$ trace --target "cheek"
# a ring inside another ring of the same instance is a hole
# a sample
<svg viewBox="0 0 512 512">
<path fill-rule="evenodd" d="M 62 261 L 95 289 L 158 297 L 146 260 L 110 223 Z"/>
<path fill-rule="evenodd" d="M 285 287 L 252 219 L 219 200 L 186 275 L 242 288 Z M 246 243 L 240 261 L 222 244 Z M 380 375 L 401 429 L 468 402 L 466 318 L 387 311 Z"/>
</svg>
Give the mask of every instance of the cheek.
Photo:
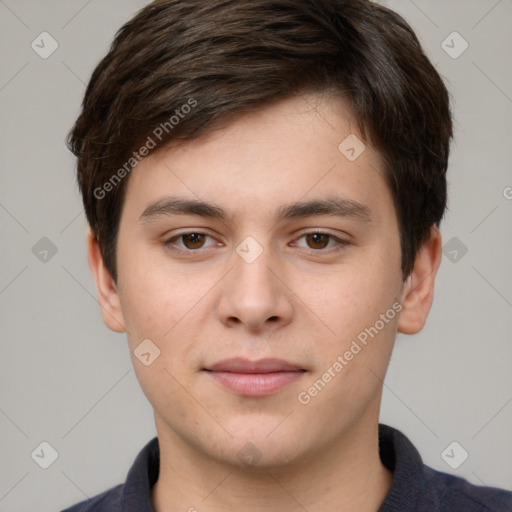
<svg viewBox="0 0 512 512">
<path fill-rule="evenodd" d="M 175 429 L 182 430 L 182 436 L 196 423 L 198 414 L 191 396 L 188 392 L 189 384 L 179 370 L 173 367 L 162 351 L 162 355 L 149 366 L 144 366 L 138 360 L 133 360 L 134 368 L 140 387 L 156 413 L 168 418 L 169 424 L 174 424 Z M 176 354 L 173 359 L 180 358 Z"/>
<path fill-rule="evenodd" d="M 358 267 L 340 268 L 322 281 L 322 286 L 316 284 L 310 296 L 310 309 L 315 312 L 329 330 L 324 328 L 321 332 L 327 333 L 318 340 L 318 345 L 322 347 L 321 361 L 316 377 L 321 376 L 330 369 L 338 377 L 333 379 L 332 391 L 335 396 L 338 391 L 344 393 L 348 391 L 352 396 L 362 396 L 375 386 L 380 385 L 377 375 L 383 376 L 390 357 L 396 334 L 396 324 L 401 306 L 398 301 L 401 284 L 400 273 L 387 271 L 385 262 L 376 257 L 371 265 L 367 263 Z M 333 364 L 338 363 L 334 369 Z"/>
<path fill-rule="evenodd" d="M 331 302 L 324 297 L 322 302 L 325 306 L 322 318 L 336 334 L 320 336 L 316 345 L 322 349 L 318 351 L 320 357 L 314 373 L 302 389 L 301 402 L 308 401 L 306 408 L 319 427 L 326 424 L 336 425 L 348 418 L 353 418 L 365 411 L 379 393 L 391 354 L 396 333 L 397 310 L 400 306 L 385 286 L 378 289 L 371 279 L 347 279 L 345 289 L 339 287 L 342 283 L 331 282 L 332 288 L 328 289 Z"/>
<path fill-rule="evenodd" d="M 207 283 L 202 280 L 197 281 L 171 268 L 165 258 L 155 256 L 158 251 L 152 250 L 135 250 L 130 253 L 125 251 L 118 264 L 119 282 L 119 294 L 125 322 L 130 338 L 148 337 L 157 340 L 164 338 L 187 313 L 207 290 Z"/>
<path fill-rule="evenodd" d="M 384 267 L 375 264 L 357 268 L 342 268 L 326 277 L 321 285 L 316 285 L 309 297 L 315 304 L 315 312 L 331 326 L 338 336 L 348 333 L 354 334 L 354 329 L 363 329 L 378 320 L 380 315 L 387 311 L 399 297 L 400 281 L 396 278 L 396 273 L 390 272 Z M 306 297 L 307 286 L 303 291 Z"/>
<path fill-rule="evenodd" d="M 195 321 L 204 309 L 203 300 L 216 281 L 216 276 L 203 276 L 199 279 L 177 272 L 164 262 L 154 263 L 140 255 L 133 253 L 124 257 L 119 269 L 119 294 L 132 360 L 138 377 L 146 393 L 152 389 L 162 387 L 171 389 L 177 386 L 174 375 L 181 383 L 190 368 L 186 368 L 185 361 L 191 367 L 197 364 L 197 340 L 201 339 L 201 330 L 203 322 Z M 154 350 L 159 353 L 158 358 L 148 367 L 144 366 L 134 353 L 142 342 L 148 338 L 158 348 Z"/>
<path fill-rule="evenodd" d="M 131 346 L 145 337 L 156 341 L 161 339 L 166 331 L 170 329 L 175 322 L 176 309 L 168 296 L 168 291 L 162 281 L 154 283 L 142 277 L 132 276 L 130 284 L 125 283 L 120 291 L 120 299 L 127 332 L 127 336 Z"/>
</svg>

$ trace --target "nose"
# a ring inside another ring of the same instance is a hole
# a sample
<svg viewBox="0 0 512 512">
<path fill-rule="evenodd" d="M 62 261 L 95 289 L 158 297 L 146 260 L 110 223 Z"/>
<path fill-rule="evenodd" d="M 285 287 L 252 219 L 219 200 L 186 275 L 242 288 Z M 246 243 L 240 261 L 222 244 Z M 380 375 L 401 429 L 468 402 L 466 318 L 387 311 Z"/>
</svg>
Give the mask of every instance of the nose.
<svg viewBox="0 0 512 512">
<path fill-rule="evenodd" d="M 271 254 L 269 249 L 264 248 L 262 253 L 254 259 L 250 258 L 244 258 L 243 252 L 238 253 L 234 251 L 233 258 L 234 267 L 226 277 L 218 310 L 221 321 L 228 327 L 243 326 L 248 330 L 254 332 L 261 332 L 282 327 L 291 321 L 293 313 L 292 292 L 286 284 L 286 278 L 283 272 L 283 267 L 278 264 L 277 257 Z"/>
</svg>

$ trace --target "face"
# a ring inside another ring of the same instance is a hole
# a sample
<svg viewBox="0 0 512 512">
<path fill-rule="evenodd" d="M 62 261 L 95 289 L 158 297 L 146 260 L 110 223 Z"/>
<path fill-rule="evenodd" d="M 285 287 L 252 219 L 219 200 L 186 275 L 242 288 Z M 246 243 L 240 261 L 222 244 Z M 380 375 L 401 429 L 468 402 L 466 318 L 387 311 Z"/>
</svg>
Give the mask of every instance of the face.
<svg viewBox="0 0 512 512">
<path fill-rule="evenodd" d="M 402 281 L 399 230 L 392 199 L 385 182 L 380 155 L 369 146 L 354 146 L 354 140 L 340 151 L 340 143 L 357 132 L 345 101 L 317 96 L 300 96 L 268 106 L 194 141 L 155 152 L 138 164 L 129 178 L 119 230 L 117 249 L 118 281 L 102 297 L 105 321 L 113 330 L 126 330 L 135 371 L 145 393 L 154 408 L 158 436 L 219 461 L 241 465 L 248 456 L 262 465 L 286 464 L 329 449 L 378 419 L 382 383 L 410 285 Z M 94 272 L 101 289 L 101 272 Z"/>
</svg>

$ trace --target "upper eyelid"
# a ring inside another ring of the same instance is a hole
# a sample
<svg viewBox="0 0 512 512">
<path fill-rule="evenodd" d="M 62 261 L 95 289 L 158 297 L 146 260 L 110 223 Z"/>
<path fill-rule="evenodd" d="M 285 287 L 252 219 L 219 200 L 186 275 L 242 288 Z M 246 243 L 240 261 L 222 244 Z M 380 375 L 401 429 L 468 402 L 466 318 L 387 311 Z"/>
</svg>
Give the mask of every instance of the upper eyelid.
<svg viewBox="0 0 512 512">
<path fill-rule="evenodd" d="M 334 238 L 339 238 L 344 235 L 334 234 L 325 228 L 305 228 L 305 229 L 294 235 L 295 239 L 309 234 L 324 234 L 330 236 Z M 212 238 L 215 238 L 215 236 L 206 231 L 201 228 L 196 229 L 191 229 L 187 231 L 176 233 L 171 236 L 165 236 L 166 240 L 171 240 L 183 236 L 191 234 L 197 234 L 209 236 Z M 347 233 L 345 236 L 349 236 Z"/>
<path fill-rule="evenodd" d="M 338 245 L 345 245 L 349 243 L 348 240 L 347 240 L 342 237 L 338 235 L 335 235 L 327 231 L 318 230 L 316 231 L 309 231 L 303 232 L 294 237 L 293 243 L 294 242 L 295 243 L 299 240 L 305 236 L 313 234 L 319 234 L 326 235 L 332 239 L 336 240 L 338 243 Z M 320 250 L 316 250 L 316 252 L 323 252 Z M 326 252 L 328 251 L 323 251 Z"/>
<path fill-rule="evenodd" d="M 218 242 L 214 236 L 206 232 L 198 230 L 192 230 L 190 231 L 177 233 L 169 237 L 165 237 L 164 243 L 167 244 L 171 243 L 173 241 L 179 240 L 181 237 L 192 234 L 196 234 L 203 235 L 212 239 Z M 192 251 L 191 249 L 181 249 L 183 250 L 187 250 Z"/>
</svg>

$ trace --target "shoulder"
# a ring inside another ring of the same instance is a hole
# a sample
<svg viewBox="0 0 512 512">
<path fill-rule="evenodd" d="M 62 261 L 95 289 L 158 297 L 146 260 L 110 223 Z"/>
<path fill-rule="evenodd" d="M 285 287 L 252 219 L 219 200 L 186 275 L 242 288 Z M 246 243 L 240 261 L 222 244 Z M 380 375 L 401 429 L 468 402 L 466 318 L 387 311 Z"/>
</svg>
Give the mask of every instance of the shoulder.
<svg viewBox="0 0 512 512">
<path fill-rule="evenodd" d="M 123 484 L 116 486 L 93 497 L 78 503 L 62 511 L 63 512 L 121 512 L 121 499 Z"/>
<path fill-rule="evenodd" d="M 433 510 L 445 511 L 462 510 L 469 512 L 503 512 L 507 510 L 512 511 L 512 492 L 506 490 L 493 487 L 475 485 L 460 477 L 437 471 L 425 465 L 424 472 L 426 480 L 426 491 L 419 512 L 425 512 Z"/>
<path fill-rule="evenodd" d="M 424 464 L 419 453 L 409 439 L 397 429 L 384 425 L 379 425 L 379 449 L 382 462 L 393 474 L 393 483 L 379 512 L 413 511 L 418 512 L 499 512 L 512 511 L 512 492 L 494 487 L 480 486 L 472 484 L 463 478 L 434 469 Z"/>
</svg>

